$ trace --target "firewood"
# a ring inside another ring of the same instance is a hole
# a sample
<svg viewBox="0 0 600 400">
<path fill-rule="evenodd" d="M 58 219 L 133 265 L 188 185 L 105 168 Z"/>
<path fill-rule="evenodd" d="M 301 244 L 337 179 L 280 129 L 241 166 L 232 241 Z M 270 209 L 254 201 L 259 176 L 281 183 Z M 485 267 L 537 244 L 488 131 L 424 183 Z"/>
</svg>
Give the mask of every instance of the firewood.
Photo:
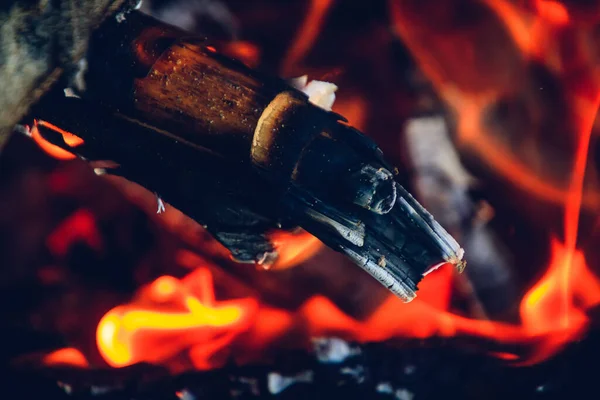
<svg viewBox="0 0 600 400">
<path fill-rule="evenodd" d="M 93 34 L 87 59 L 87 71 L 84 82 L 72 88 L 78 97 L 51 96 L 40 103 L 31 116 L 39 120 L 38 130 L 48 141 L 90 160 L 111 160 L 120 166 L 114 172 L 141 184 L 201 223 L 242 262 L 266 263 L 276 257 L 275 250 L 264 234 L 270 229 L 300 226 L 351 259 L 405 301 L 413 300 L 421 277 L 435 266 L 449 261 L 461 271 L 464 265 L 460 246 L 407 191 L 395 181 L 393 171 L 374 142 L 347 124 L 343 117 L 312 104 L 306 95 L 283 80 L 262 73 L 221 55 L 205 41 L 137 12 L 131 12 L 122 20 L 109 19 Z M 70 145 L 61 129 L 80 137 L 84 144 Z"/>
</svg>

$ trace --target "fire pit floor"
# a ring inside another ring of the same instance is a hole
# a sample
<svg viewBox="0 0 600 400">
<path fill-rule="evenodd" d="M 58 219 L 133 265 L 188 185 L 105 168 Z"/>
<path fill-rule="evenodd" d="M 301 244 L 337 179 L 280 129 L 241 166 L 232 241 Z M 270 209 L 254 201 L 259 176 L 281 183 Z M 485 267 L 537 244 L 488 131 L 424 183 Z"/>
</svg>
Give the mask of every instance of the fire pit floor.
<svg viewBox="0 0 600 400">
<path fill-rule="evenodd" d="M 592 358 L 600 352 L 600 332 L 592 331 L 583 341 L 573 344 L 556 358 L 532 367 L 516 367 L 507 365 L 496 358 L 459 349 L 455 344 L 445 342 L 412 344 L 407 347 L 393 348 L 383 343 L 356 345 L 337 339 L 322 339 L 316 342 L 314 353 L 289 352 L 270 365 L 231 366 L 213 371 L 198 371 L 172 376 L 159 368 L 147 365 L 138 365 L 121 369 L 99 370 L 80 370 L 65 368 L 45 369 L 41 372 L 4 372 L 6 393 L 14 393 L 17 398 L 111 399 L 166 399 L 251 399 L 270 398 L 293 399 L 328 399 L 332 398 L 355 399 L 397 399 L 401 400 L 450 398 L 471 399 L 544 398 L 563 398 L 567 395 L 590 399 L 596 385 Z"/>
</svg>

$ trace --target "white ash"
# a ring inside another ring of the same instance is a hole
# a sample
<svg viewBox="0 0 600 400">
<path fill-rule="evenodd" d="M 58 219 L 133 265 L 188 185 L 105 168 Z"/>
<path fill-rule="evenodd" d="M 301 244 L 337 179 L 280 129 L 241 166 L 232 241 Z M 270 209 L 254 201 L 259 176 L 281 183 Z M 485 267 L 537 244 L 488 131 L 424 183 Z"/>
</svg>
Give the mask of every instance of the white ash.
<svg viewBox="0 0 600 400">
<path fill-rule="evenodd" d="M 376 385 L 376 392 L 383 394 L 393 394 L 397 400 L 413 400 L 415 396 L 412 392 L 404 388 L 394 389 L 393 385 L 389 382 L 382 382 Z"/>
<path fill-rule="evenodd" d="M 66 383 L 64 383 L 60 381 L 58 381 L 57 384 L 57 386 L 64 390 L 65 393 L 69 395 L 73 393 L 73 389 L 72 386 Z"/>
<path fill-rule="evenodd" d="M 446 122 L 443 116 L 419 118 L 409 120 L 405 125 L 406 140 L 412 163 L 416 170 L 425 171 L 430 171 L 434 170 L 438 173 L 442 173 L 445 177 L 458 186 L 467 187 L 474 183 L 474 179 L 463 166 L 461 162 L 458 154 L 450 138 Z"/>
<path fill-rule="evenodd" d="M 85 78 L 88 68 L 88 63 L 86 59 L 82 57 L 77 64 L 77 69 L 73 75 L 71 84 L 75 87 L 70 89 L 73 95 L 70 97 L 80 97 L 75 93 L 83 93 L 86 89 Z M 65 94 L 68 98 L 67 92 L 65 89 Z"/>
<path fill-rule="evenodd" d="M 90 389 L 90 394 L 95 396 L 96 395 L 101 395 L 109 393 L 115 390 L 113 388 L 106 386 L 92 386 Z"/>
<path fill-rule="evenodd" d="M 411 375 L 416 372 L 416 366 L 409 364 L 404 367 L 403 371 L 405 375 Z"/>
<path fill-rule="evenodd" d="M 406 142 L 406 148 L 415 171 L 415 187 L 420 199 L 431 213 L 442 225 L 451 230 L 462 225 L 460 224 L 471 216 L 472 203 L 468 196 L 468 191 L 475 181 L 463 166 L 450 138 L 447 125 L 445 119 L 439 115 L 434 117 L 415 118 L 408 121 L 405 126 Z"/>
<path fill-rule="evenodd" d="M 314 338 L 312 342 L 315 353 L 318 360 L 323 363 L 341 363 L 351 356 L 361 354 L 361 350 L 357 347 L 353 347 L 347 342 L 339 338 Z"/>
<path fill-rule="evenodd" d="M 251 394 L 255 396 L 259 396 L 260 395 L 259 384 L 258 380 L 254 378 L 243 377 L 239 377 L 237 380 L 247 388 L 248 388 Z M 243 392 L 239 394 L 241 395 L 245 394 Z"/>
<path fill-rule="evenodd" d="M 122 23 L 126 19 L 125 14 L 124 12 L 120 12 L 115 15 L 115 18 L 118 23 Z"/>
<path fill-rule="evenodd" d="M 382 382 L 378 384 L 377 383 L 376 390 L 379 393 L 386 394 L 390 394 L 394 393 L 394 389 L 390 382 Z"/>
<path fill-rule="evenodd" d="M 285 376 L 275 372 L 268 373 L 268 389 L 271 394 L 278 394 L 282 392 L 289 387 L 297 383 L 313 383 L 313 371 L 307 370 L 293 376 Z"/>
<path fill-rule="evenodd" d="M 359 365 L 353 368 L 349 367 L 345 367 L 340 370 L 341 374 L 350 376 L 355 379 L 355 381 L 360 384 L 364 382 L 365 380 L 365 370 L 363 366 Z"/>
<path fill-rule="evenodd" d="M 163 201 L 158 194 L 155 193 L 156 198 L 157 202 L 157 209 L 156 213 L 159 214 L 160 214 L 166 211 L 165 205 Z"/>
<path fill-rule="evenodd" d="M 308 82 L 308 77 L 305 75 L 300 77 L 290 80 L 290 84 L 304 93 L 309 96 L 309 101 L 315 105 L 331 112 L 331 110 L 336 98 L 335 93 L 338 88 L 335 84 L 329 82 L 314 80 Z"/>
<path fill-rule="evenodd" d="M 30 137 L 32 136 L 31 128 L 30 127 L 25 125 L 18 124 L 14 126 L 13 131 L 18 133 L 23 134 Z"/>
<path fill-rule="evenodd" d="M 126 14 L 127 14 L 134 10 L 138 10 L 141 9 L 143 1 L 139 0 L 133 8 L 127 9 L 116 14 L 115 18 L 118 23 L 122 23 L 126 18 Z"/>
<path fill-rule="evenodd" d="M 77 95 L 73 89 L 73 88 L 68 87 L 70 88 L 66 88 L 63 90 L 65 97 L 72 98 L 79 98 L 81 97 Z"/>
<path fill-rule="evenodd" d="M 410 392 L 409 390 L 405 389 L 401 388 L 403 389 L 397 389 L 395 393 L 395 398 L 398 400 L 413 400 L 414 396 L 415 397 L 414 393 Z"/>
</svg>

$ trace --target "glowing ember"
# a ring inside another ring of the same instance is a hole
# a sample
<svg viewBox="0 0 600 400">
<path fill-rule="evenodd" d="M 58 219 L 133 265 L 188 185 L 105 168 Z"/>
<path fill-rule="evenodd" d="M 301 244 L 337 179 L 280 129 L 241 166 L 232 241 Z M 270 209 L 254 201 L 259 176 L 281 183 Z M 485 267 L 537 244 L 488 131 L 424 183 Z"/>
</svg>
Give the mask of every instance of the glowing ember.
<svg viewBox="0 0 600 400">
<path fill-rule="evenodd" d="M 89 366 L 89 364 L 85 356 L 78 350 L 74 348 L 64 348 L 55 351 L 44 356 L 42 362 L 46 365 L 50 366 L 61 365 L 68 365 L 76 367 L 85 368 Z"/>
<path fill-rule="evenodd" d="M 316 254 L 322 248 L 322 244 L 317 238 L 306 232 L 303 232 L 295 234 L 282 231 L 277 231 L 270 236 L 271 241 L 275 246 L 279 255 L 277 260 L 271 268 L 274 269 L 283 269 L 295 266 L 307 260 Z"/>
<path fill-rule="evenodd" d="M 38 130 L 38 126 L 43 126 L 55 131 L 56 132 L 61 134 L 65 143 L 71 147 L 76 147 L 84 143 L 83 139 L 54 125 L 42 120 L 36 120 L 30 132 L 32 137 L 40 147 L 50 155 L 55 158 L 63 160 L 67 160 L 76 158 L 75 155 L 49 142 L 42 137 Z"/>
<path fill-rule="evenodd" d="M 101 235 L 97 227 L 95 218 L 93 214 L 90 210 L 83 209 L 79 209 L 68 217 L 51 233 L 47 239 L 47 244 L 50 250 L 57 256 L 61 257 L 67 254 L 69 247 L 74 243 L 79 241 L 83 242 L 93 249 L 100 251 L 102 246 L 102 242 Z"/>
</svg>

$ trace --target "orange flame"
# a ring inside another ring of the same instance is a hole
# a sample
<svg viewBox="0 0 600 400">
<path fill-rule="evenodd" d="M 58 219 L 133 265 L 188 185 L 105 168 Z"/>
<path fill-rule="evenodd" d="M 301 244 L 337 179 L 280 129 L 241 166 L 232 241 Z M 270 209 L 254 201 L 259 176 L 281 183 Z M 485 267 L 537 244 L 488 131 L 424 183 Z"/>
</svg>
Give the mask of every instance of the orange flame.
<svg viewBox="0 0 600 400">
<path fill-rule="evenodd" d="M 88 362 L 86 358 L 78 349 L 72 348 L 63 348 L 48 354 L 44 356 L 42 361 L 44 365 L 52 366 L 59 365 L 68 365 L 76 367 L 85 368 L 89 366 Z"/>
<path fill-rule="evenodd" d="M 42 126 L 52 130 L 62 135 L 64 142 L 71 147 L 76 147 L 84 143 L 84 140 L 74 134 L 43 120 L 35 120 L 34 125 L 31 129 L 31 136 L 40 147 L 52 157 L 63 160 L 68 160 L 76 158 L 75 155 L 49 142 L 43 138 L 39 131 L 38 126 Z"/>
<path fill-rule="evenodd" d="M 220 302 L 215 301 L 211 273 L 205 269 L 198 269 L 181 280 L 167 276 L 161 277 L 143 291 L 134 303 L 112 309 L 100 321 L 97 330 L 97 343 L 101 354 L 111 366 L 119 367 L 142 361 L 158 363 L 183 351 L 187 352 L 195 368 L 202 369 L 210 367 L 210 358 L 232 340 L 239 333 L 247 330 L 256 309 L 256 302 L 252 299 L 243 299 Z"/>
<path fill-rule="evenodd" d="M 295 266 L 311 258 L 322 248 L 322 244 L 317 238 L 306 232 L 296 233 L 296 234 L 283 231 L 277 231 L 271 235 L 270 239 L 276 248 L 278 253 L 278 257 L 275 263 L 269 268 L 276 269 L 283 269 Z"/>
</svg>

